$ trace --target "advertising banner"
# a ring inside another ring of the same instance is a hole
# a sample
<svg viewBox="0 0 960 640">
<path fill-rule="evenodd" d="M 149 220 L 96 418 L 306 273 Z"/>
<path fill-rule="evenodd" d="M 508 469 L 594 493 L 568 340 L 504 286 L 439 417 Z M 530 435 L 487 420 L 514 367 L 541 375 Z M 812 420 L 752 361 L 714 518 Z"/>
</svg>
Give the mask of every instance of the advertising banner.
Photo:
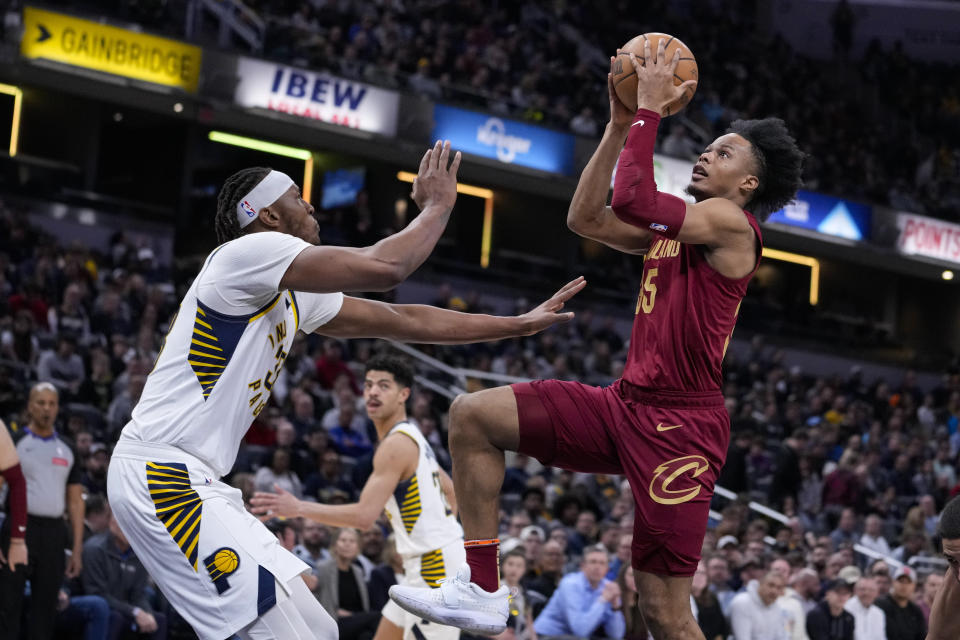
<svg viewBox="0 0 960 640">
<path fill-rule="evenodd" d="M 911 255 L 918 255 L 947 261 L 960 264 L 960 225 L 909 213 L 898 213 L 897 218 L 897 226 L 899 230 L 897 249 L 900 253 Z"/>
<path fill-rule="evenodd" d="M 768 218 L 767 222 L 799 227 L 842 238 L 859 241 L 869 239 L 872 213 L 870 206 L 828 195 L 800 190 L 793 203 L 774 213 Z"/>
<path fill-rule="evenodd" d="M 23 11 L 24 27 L 20 53 L 26 58 L 49 60 L 162 85 L 175 87 L 191 92 L 196 92 L 200 73 L 202 50 L 198 47 L 173 40 L 132 31 L 53 12 L 26 6 Z"/>
<path fill-rule="evenodd" d="M 479 156 L 498 160 L 507 164 L 514 164 L 554 173 L 573 175 L 574 139 L 572 135 L 487 114 L 437 104 L 434 108 L 433 139 L 449 139 L 454 149 Z"/>
<path fill-rule="evenodd" d="M 249 58 L 239 58 L 237 72 L 239 80 L 234 97 L 236 103 L 245 107 L 258 107 L 289 114 L 312 120 L 342 125 L 391 137 L 396 136 L 399 93 L 356 81 L 337 77 L 321 71 L 315 71 Z"/>
</svg>

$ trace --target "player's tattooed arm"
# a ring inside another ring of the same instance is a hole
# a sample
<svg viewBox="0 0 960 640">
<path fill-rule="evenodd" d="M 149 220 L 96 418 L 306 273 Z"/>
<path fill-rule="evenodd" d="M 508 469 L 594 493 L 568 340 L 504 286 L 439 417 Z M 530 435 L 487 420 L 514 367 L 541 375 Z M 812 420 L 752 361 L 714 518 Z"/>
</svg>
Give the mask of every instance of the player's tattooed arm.
<svg viewBox="0 0 960 640">
<path fill-rule="evenodd" d="M 467 344 L 535 334 L 551 326 L 572 319 L 573 312 L 562 312 L 564 305 L 587 284 L 585 279 L 581 277 L 570 282 L 541 304 L 525 314 L 505 317 L 482 314 L 471 314 L 425 305 L 391 304 L 346 296 L 338 315 L 317 330 L 318 334 L 338 338 L 383 338 L 414 343 L 437 344 Z"/>
</svg>

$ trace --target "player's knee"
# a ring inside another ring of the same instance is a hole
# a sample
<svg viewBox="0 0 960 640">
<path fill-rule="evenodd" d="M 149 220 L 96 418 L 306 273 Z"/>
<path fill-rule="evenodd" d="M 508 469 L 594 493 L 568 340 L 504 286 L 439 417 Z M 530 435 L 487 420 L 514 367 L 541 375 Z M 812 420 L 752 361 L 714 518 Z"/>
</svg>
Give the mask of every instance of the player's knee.
<svg viewBox="0 0 960 640">
<path fill-rule="evenodd" d="M 462 446 L 467 444 L 478 435 L 477 414 L 477 408 L 474 394 L 461 394 L 454 399 L 449 412 L 449 437 L 451 446 Z"/>
</svg>

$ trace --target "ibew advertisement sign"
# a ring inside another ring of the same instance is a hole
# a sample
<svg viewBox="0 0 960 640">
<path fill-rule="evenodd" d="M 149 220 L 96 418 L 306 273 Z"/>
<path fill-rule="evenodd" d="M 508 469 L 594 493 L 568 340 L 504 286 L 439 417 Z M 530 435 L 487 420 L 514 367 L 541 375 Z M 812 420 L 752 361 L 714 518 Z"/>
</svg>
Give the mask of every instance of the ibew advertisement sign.
<svg viewBox="0 0 960 640">
<path fill-rule="evenodd" d="M 871 222 L 871 207 L 866 205 L 826 195 L 801 190 L 797 194 L 795 201 L 770 216 L 767 221 L 771 223 L 778 223 L 807 229 L 834 236 L 857 241 L 868 239 Z"/>
<path fill-rule="evenodd" d="M 309 119 L 347 126 L 392 137 L 396 135 L 399 94 L 359 82 L 334 76 L 325 72 L 308 70 L 249 58 L 239 58 L 237 71 L 239 79 L 234 98 L 236 103 L 245 107 L 260 107 Z"/>
<path fill-rule="evenodd" d="M 550 172 L 573 175 L 574 139 L 571 135 L 486 114 L 437 104 L 434 109 L 433 139 L 450 140 L 453 148 L 467 153 L 498 160 L 504 163 L 524 166 Z"/>
</svg>

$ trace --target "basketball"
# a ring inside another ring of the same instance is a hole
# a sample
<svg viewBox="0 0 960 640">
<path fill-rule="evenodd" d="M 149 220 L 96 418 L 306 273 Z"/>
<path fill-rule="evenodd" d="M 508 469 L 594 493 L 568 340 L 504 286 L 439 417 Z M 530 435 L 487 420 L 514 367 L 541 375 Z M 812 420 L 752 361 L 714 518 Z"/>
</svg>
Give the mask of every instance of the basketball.
<svg viewBox="0 0 960 640">
<path fill-rule="evenodd" d="M 216 569 L 225 575 L 229 574 L 235 571 L 239 562 L 237 554 L 232 550 L 228 548 L 223 548 L 216 553 L 214 560 L 214 564 Z"/>
<path fill-rule="evenodd" d="M 666 39 L 665 58 L 669 64 L 679 48 L 681 57 L 675 72 L 674 81 L 677 86 L 688 80 L 698 80 L 698 67 L 693 53 L 682 41 L 668 34 L 652 32 L 634 37 L 623 45 L 613 67 L 613 83 L 619 99 L 632 111 L 637 110 L 637 81 L 636 74 L 629 57 L 629 53 L 634 53 L 640 63 L 644 65 L 644 42 L 649 39 L 651 54 L 656 57 L 660 41 Z M 683 109 L 693 96 L 696 88 L 686 90 L 681 98 L 668 106 L 664 115 L 669 116 L 677 113 Z"/>
</svg>

